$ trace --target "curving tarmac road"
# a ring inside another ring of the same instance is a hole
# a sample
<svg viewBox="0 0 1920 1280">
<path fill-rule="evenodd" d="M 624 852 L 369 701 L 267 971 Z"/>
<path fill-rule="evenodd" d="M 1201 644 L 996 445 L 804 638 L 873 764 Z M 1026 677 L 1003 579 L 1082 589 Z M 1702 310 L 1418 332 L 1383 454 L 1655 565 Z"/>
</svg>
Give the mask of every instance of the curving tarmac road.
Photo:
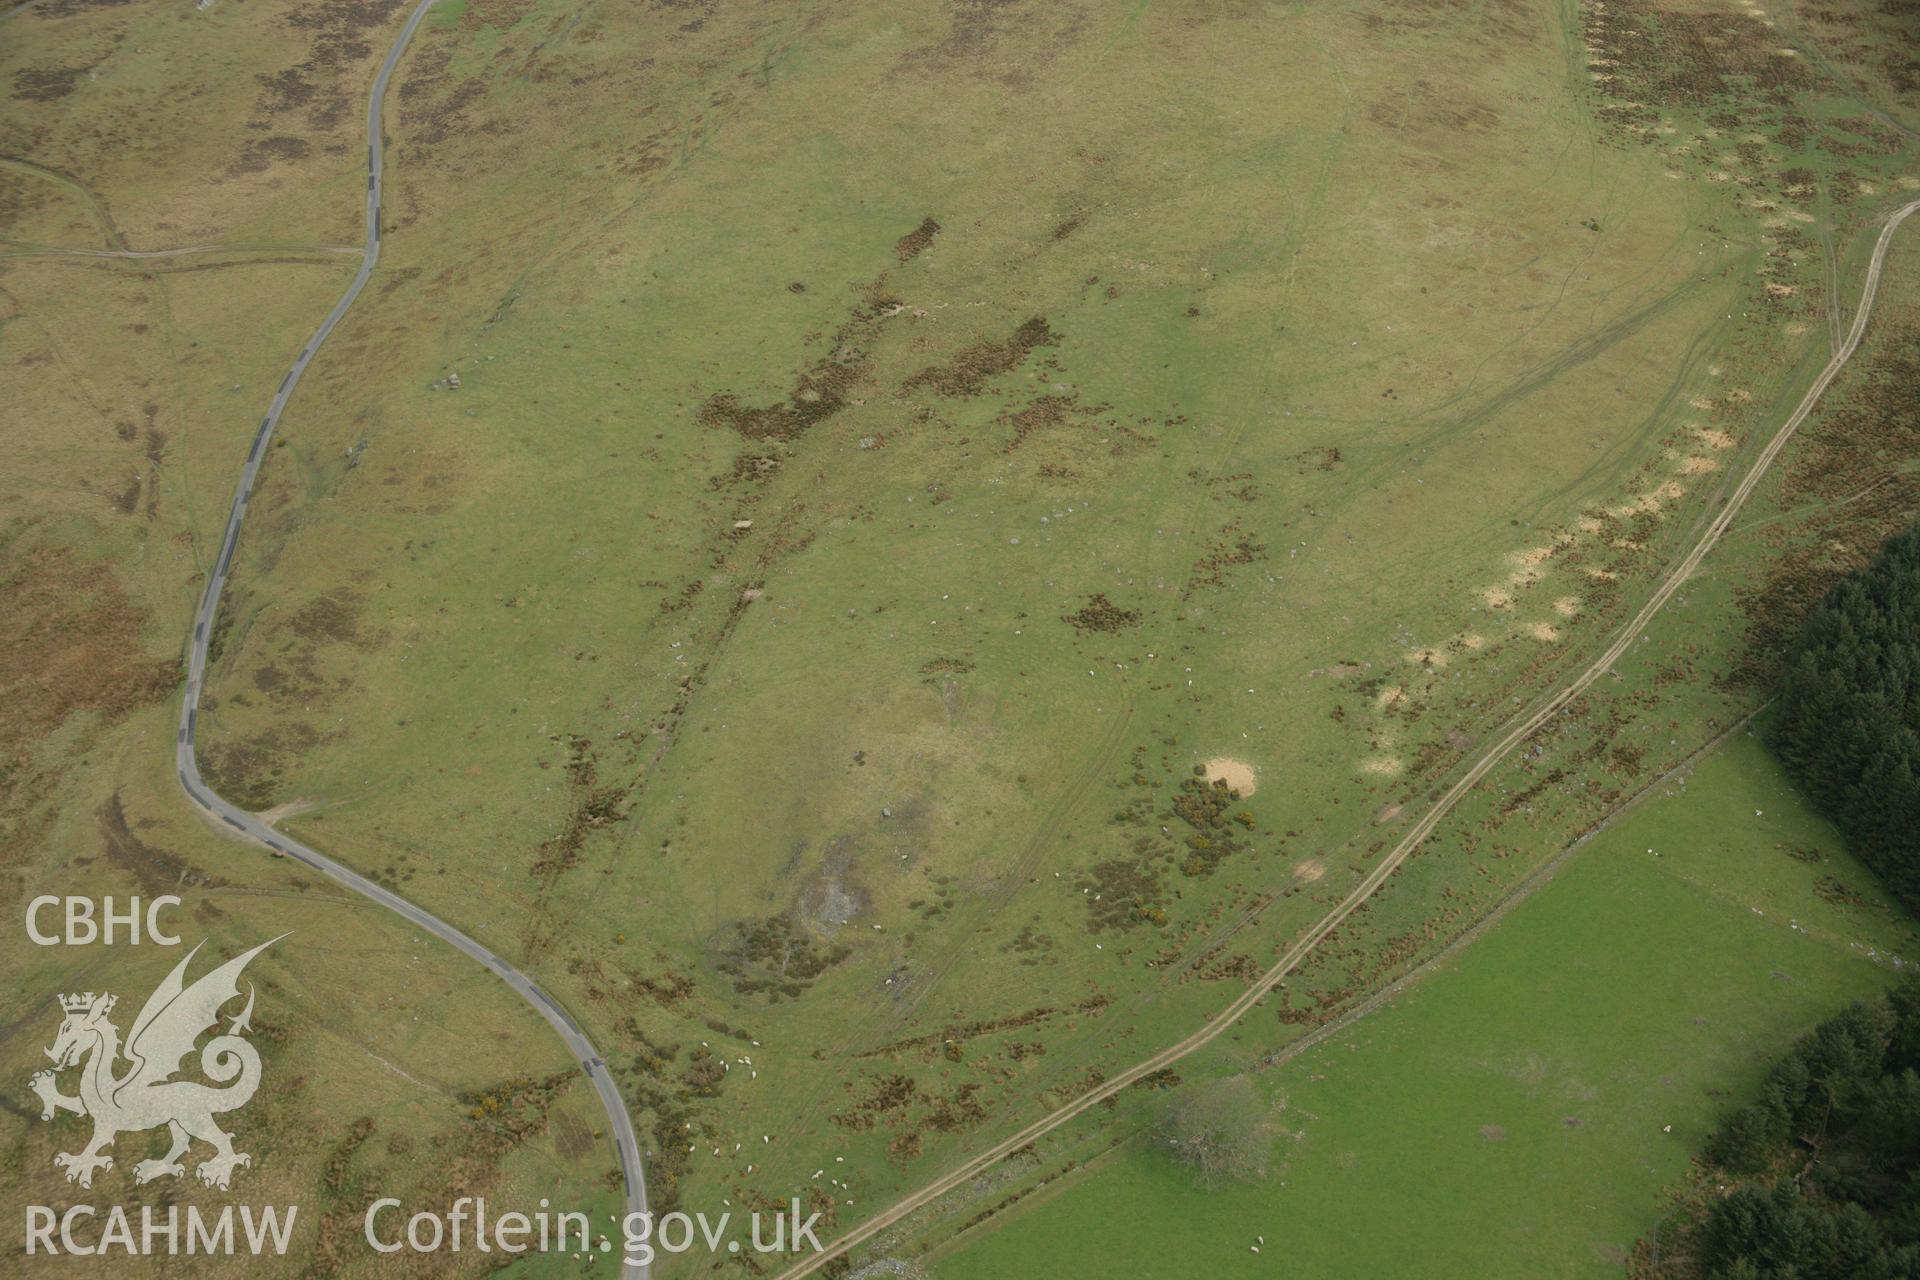
<svg viewBox="0 0 1920 1280">
<path fill-rule="evenodd" d="M 1224 1033 L 1306 958 L 1313 948 L 1379 889 L 1456 805 L 1505 756 L 1607 672 L 1701 563 L 1782 449 L 1856 351 L 1865 333 L 1890 241 L 1901 223 L 1920 210 L 1920 198 L 1896 209 L 1884 223 L 1872 253 L 1858 309 L 1844 341 L 1688 553 L 1667 575 L 1639 612 L 1592 663 L 1485 751 L 1347 897 L 1310 929 L 1230 1005 L 1187 1038 L 1121 1072 L 891 1206 L 777 1276 L 775 1280 L 799 1280 L 989 1168 L 993 1164 L 1152 1073 L 1172 1065 Z"/>
<path fill-rule="evenodd" d="M 276 853 L 299 862 L 411 921 L 486 967 L 535 1008 L 557 1032 L 593 1084 L 607 1115 L 627 1190 L 627 1213 L 648 1212 L 645 1177 L 632 1121 L 608 1068 L 576 1021 L 530 977 L 470 937 L 395 894 L 217 796 L 202 779 L 195 755 L 195 731 L 214 621 L 265 449 L 294 389 L 320 347 L 354 303 L 373 272 L 379 257 L 383 154 L 382 99 L 405 48 L 436 0 L 420 0 L 376 74 L 368 104 L 369 175 L 366 202 L 366 232 L 361 264 L 350 285 L 297 357 L 273 398 L 250 449 L 219 552 L 196 617 L 189 654 L 188 681 L 176 743 L 177 775 L 188 796 L 218 821 Z M 649 1266 L 629 1262 L 621 1274 L 647 1280 Z"/>
</svg>

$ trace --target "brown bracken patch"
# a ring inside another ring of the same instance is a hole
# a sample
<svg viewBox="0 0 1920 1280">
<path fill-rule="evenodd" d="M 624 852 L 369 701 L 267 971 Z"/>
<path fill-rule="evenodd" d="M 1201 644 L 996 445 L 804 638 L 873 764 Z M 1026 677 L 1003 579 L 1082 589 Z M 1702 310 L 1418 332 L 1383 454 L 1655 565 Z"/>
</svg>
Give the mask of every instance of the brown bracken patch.
<svg viewBox="0 0 1920 1280">
<path fill-rule="evenodd" d="M 906 390 L 928 387 L 948 397 L 961 398 L 980 394 L 988 380 L 1018 368 L 1039 347 L 1057 345 L 1057 340 L 1044 317 L 1033 317 L 1024 322 L 1005 340 L 978 343 L 963 350 L 945 365 L 931 366 L 908 378 L 902 386 Z"/>
<path fill-rule="evenodd" d="M 1773 554 L 1765 577 L 1735 590 L 1746 617 L 1744 642 L 1733 668 L 1720 682 L 1739 689 L 1769 685 L 1804 616 L 1838 578 L 1865 565 L 1889 537 L 1920 519 L 1920 480 L 1899 465 L 1920 450 L 1920 409 L 1911 392 L 1920 376 L 1920 326 L 1894 318 L 1883 338 L 1850 365 L 1843 390 L 1799 435 L 1781 478 L 1781 506 L 1806 513 L 1799 526 L 1769 526 L 1762 534 Z"/>
<path fill-rule="evenodd" d="M 1091 595 L 1086 605 L 1074 613 L 1063 615 L 1062 620 L 1073 626 L 1077 632 L 1084 634 L 1089 632 L 1112 633 L 1138 624 L 1141 618 L 1141 611 L 1125 609 L 1115 606 L 1102 592 Z"/>
<path fill-rule="evenodd" d="M 79 79 L 89 69 L 85 67 L 43 67 L 22 69 L 14 74 L 12 96 L 15 100 L 41 102 L 54 101 L 73 93 Z"/>
<path fill-rule="evenodd" d="M 1204 588 L 1224 588 L 1230 569 L 1255 562 L 1264 556 L 1265 546 L 1242 532 L 1238 522 L 1231 522 L 1210 542 L 1202 555 L 1195 563 L 1182 596 L 1183 601 Z"/>
<path fill-rule="evenodd" d="M 781 913 L 761 920 L 738 922 L 716 968 L 732 977 L 735 990 L 742 995 L 763 995 L 772 1003 L 798 998 L 822 974 L 851 955 L 851 949 L 843 944 L 822 943 L 791 913 Z"/>
<path fill-rule="evenodd" d="M 940 223 L 932 217 L 927 217 L 912 231 L 901 237 L 894 246 L 896 257 L 903 263 L 911 261 L 930 247 L 942 228 Z"/>
<path fill-rule="evenodd" d="M 101 566 L 80 564 L 69 550 L 9 552 L 9 565 L 0 572 L 0 594 L 9 604 L 0 614 L 0 700 L 8 709 L 3 740 L 9 750 L 46 734 L 72 714 L 91 712 L 113 721 L 142 705 L 164 699 L 180 678 L 177 659 L 150 659 L 142 653 L 141 634 L 147 620 L 145 611 L 128 598 L 112 573 Z"/>
<path fill-rule="evenodd" d="M 864 302 L 836 332 L 830 353 L 801 373 L 787 399 L 760 407 L 744 405 L 733 393 L 715 393 L 697 411 L 696 420 L 706 426 L 733 430 L 748 439 L 794 441 L 847 406 L 852 390 L 868 377 L 870 370 L 865 347 L 874 336 L 880 321 L 899 310 L 899 301 L 883 292 L 876 283 L 865 290 Z"/>
<path fill-rule="evenodd" d="M 568 796 L 568 817 L 560 833 L 541 844 L 531 870 L 536 877 L 549 881 L 578 864 L 588 837 L 592 832 L 611 826 L 626 816 L 627 788 L 618 784 L 602 786 L 598 773 L 598 759 L 590 739 L 570 734 L 568 741 L 568 762 L 566 768 Z"/>
<path fill-rule="evenodd" d="M 249 738 L 236 737 L 211 743 L 201 742 L 200 752 L 203 777 L 216 792 L 240 806 L 256 812 L 269 809 L 282 799 L 282 779 L 288 768 L 328 739 L 326 734 L 302 721 L 283 721 Z"/>
<path fill-rule="evenodd" d="M 117 791 L 97 812 L 99 830 L 107 860 L 116 867 L 131 872 L 144 890 L 150 894 L 176 891 L 183 885 L 202 885 L 214 883 L 198 873 L 179 855 L 146 843 L 135 834 L 126 816 L 120 795 Z"/>
<path fill-rule="evenodd" d="M 1003 451 L 1010 453 L 1021 447 L 1031 435 L 1047 427 L 1058 425 L 1065 420 L 1069 413 L 1081 411 L 1073 398 L 1050 394 L 1038 397 L 1025 407 L 1009 415 L 1007 421 L 1014 427 L 1014 434 L 1004 446 Z"/>
<path fill-rule="evenodd" d="M 275 135 L 260 139 L 248 140 L 241 153 L 229 166 L 227 172 L 231 175 L 265 172 L 277 161 L 297 161 L 308 155 L 311 149 L 308 141 L 302 137 L 290 135 Z"/>
</svg>

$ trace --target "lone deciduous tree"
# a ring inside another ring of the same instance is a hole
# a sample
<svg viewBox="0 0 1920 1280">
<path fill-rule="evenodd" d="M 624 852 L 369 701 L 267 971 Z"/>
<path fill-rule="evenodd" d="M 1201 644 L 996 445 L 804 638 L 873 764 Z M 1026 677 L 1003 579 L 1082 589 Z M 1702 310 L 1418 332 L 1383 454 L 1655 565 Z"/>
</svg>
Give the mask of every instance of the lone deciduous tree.
<svg viewBox="0 0 1920 1280">
<path fill-rule="evenodd" d="M 1252 1181 L 1265 1176 L 1274 1133 L 1266 1104 L 1255 1085 L 1244 1075 L 1185 1089 L 1166 1110 L 1157 1129 L 1157 1143 L 1191 1172 L 1197 1185 L 1209 1190 L 1229 1180 Z"/>
</svg>

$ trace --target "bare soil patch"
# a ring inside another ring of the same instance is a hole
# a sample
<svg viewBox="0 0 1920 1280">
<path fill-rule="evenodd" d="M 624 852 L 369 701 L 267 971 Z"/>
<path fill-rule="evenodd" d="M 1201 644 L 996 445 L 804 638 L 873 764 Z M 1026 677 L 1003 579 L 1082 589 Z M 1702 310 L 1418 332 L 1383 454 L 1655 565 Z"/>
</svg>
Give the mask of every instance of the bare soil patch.
<svg viewBox="0 0 1920 1280">
<path fill-rule="evenodd" d="M 315 800 L 305 797 L 295 797 L 256 814 L 261 820 L 271 826 L 275 826 L 288 819 L 313 810 L 318 805 Z"/>
<path fill-rule="evenodd" d="M 1225 782 L 1230 789 L 1243 797 L 1253 795 L 1258 787 L 1258 774 L 1252 766 L 1234 758 L 1221 756 L 1207 760 L 1204 765 L 1205 779 L 1208 783 Z"/>
</svg>

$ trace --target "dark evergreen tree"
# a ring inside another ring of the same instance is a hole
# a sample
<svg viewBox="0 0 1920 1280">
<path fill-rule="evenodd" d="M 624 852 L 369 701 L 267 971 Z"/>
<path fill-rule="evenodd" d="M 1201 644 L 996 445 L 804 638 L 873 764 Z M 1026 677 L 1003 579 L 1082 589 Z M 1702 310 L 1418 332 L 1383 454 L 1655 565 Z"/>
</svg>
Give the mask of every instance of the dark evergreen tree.
<svg viewBox="0 0 1920 1280">
<path fill-rule="evenodd" d="M 1681 1269 L 1657 1274 L 1702 1275 L 1717 1280 L 1920 1280 L 1920 1072 L 1912 1065 L 1920 1049 L 1920 977 L 1910 977 L 1881 1000 L 1849 1007 L 1801 1038 L 1769 1071 L 1757 1101 L 1730 1113 L 1704 1150 L 1715 1184 L 1727 1190 L 1709 1201 L 1696 1227 L 1679 1226 L 1667 1234 L 1682 1246 L 1669 1256 Z"/>
<path fill-rule="evenodd" d="M 1768 725 L 1768 743 L 1814 804 L 1841 828 L 1853 848 L 1909 909 L 1920 910 L 1920 528 L 1893 538 L 1869 567 L 1839 582 L 1807 617 L 1785 663 L 1776 710 Z"/>
</svg>

